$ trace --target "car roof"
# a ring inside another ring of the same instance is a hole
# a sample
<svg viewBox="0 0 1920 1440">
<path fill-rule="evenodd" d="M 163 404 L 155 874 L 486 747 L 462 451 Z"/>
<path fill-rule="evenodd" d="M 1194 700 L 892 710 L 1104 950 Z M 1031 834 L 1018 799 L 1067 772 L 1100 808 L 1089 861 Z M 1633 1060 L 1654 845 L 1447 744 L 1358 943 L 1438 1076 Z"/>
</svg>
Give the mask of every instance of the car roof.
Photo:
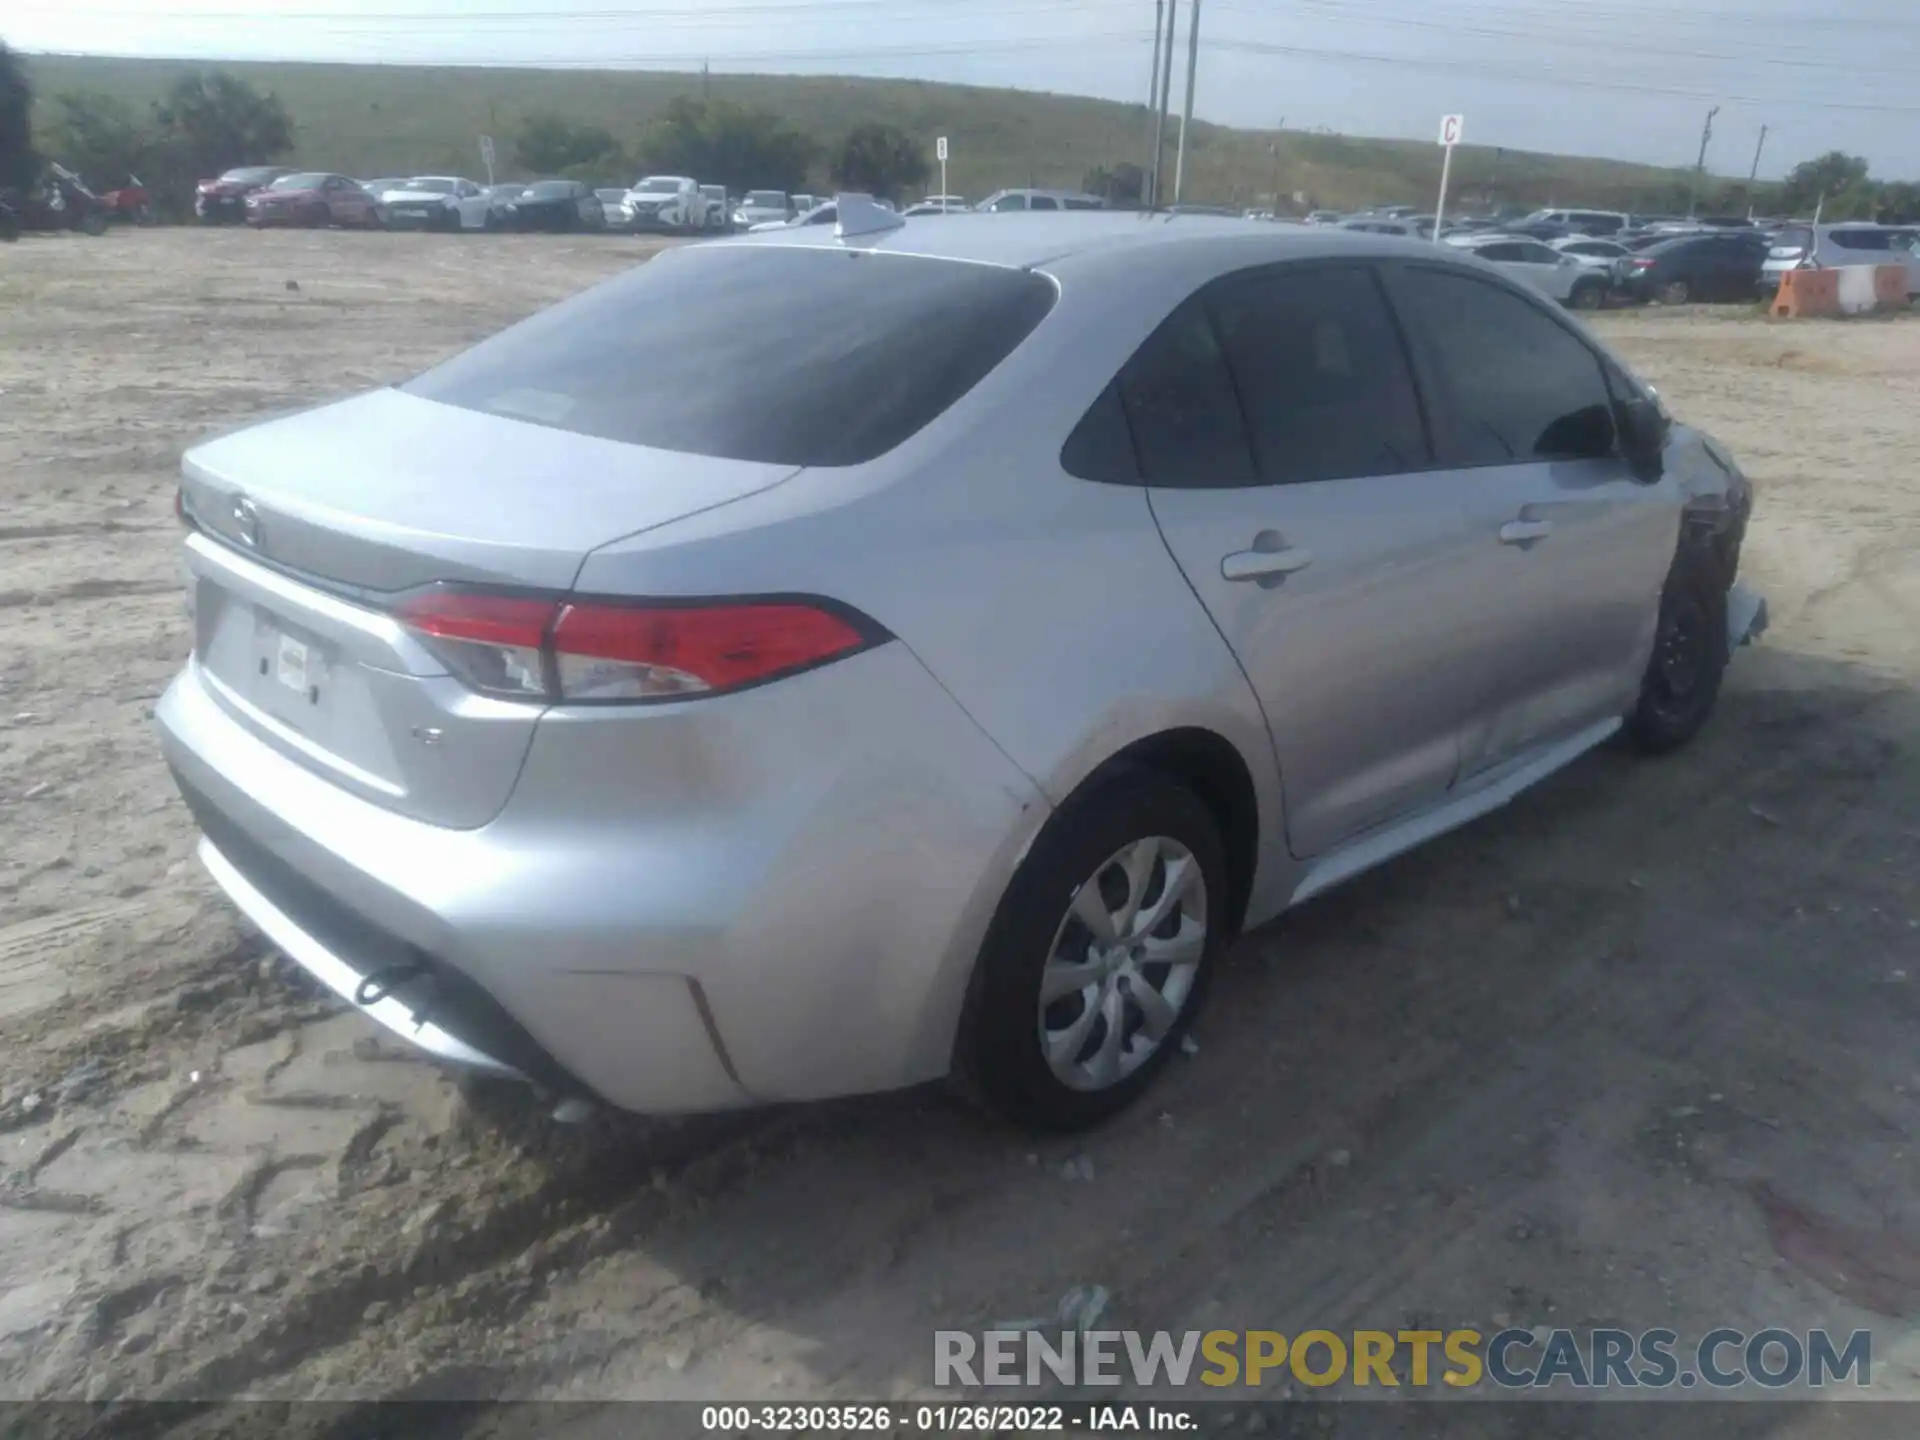
<svg viewBox="0 0 1920 1440">
<path fill-rule="evenodd" d="M 954 212 L 936 226 L 907 223 L 890 230 L 841 239 L 830 226 L 794 227 L 710 241 L 701 249 L 735 245 L 864 250 L 1022 268 L 1049 266 L 1084 255 L 1128 250 L 1147 255 L 1237 242 L 1271 260 L 1334 258 L 1345 256 L 1432 256 L 1437 247 L 1419 239 L 1228 217 L 1109 211 L 1000 213 Z"/>
</svg>

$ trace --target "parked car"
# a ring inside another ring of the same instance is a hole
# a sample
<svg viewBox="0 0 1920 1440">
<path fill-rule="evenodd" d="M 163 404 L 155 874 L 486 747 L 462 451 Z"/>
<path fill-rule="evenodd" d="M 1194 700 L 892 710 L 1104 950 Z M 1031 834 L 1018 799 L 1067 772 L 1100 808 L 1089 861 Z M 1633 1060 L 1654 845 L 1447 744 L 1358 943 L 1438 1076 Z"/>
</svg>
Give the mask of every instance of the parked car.
<svg viewBox="0 0 1920 1440">
<path fill-rule="evenodd" d="M 811 226 L 834 225 L 838 220 L 838 207 L 835 200 L 826 200 L 786 221 L 763 222 L 750 227 L 750 232 L 761 232 Z M 861 198 L 872 199 L 864 194 Z"/>
<path fill-rule="evenodd" d="M 900 213 L 907 218 L 931 217 L 962 213 L 967 213 L 962 208 L 933 203 L 921 202 L 910 206 Z"/>
<path fill-rule="evenodd" d="M 317 227 L 336 225 L 380 229 L 385 223 L 384 213 L 375 198 L 354 181 L 344 176 L 323 172 L 298 172 L 284 175 L 247 195 L 245 202 L 245 223 L 256 228 L 279 225 Z"/>
<path fill-rule="evenodd" d="M 1606 277 L 1611 285 L 1624 283 L 1632 251 L 1618 241 L 1587 236 L 1571 236 L 1548 242 L 1550 247 L 1563 254 L 1572 256 L 1578 263 Z"/>
<path fill-rule="evenodd" d="M 96 237 L 105 233 L 109 217 L 107 207 L 76 173 L 56 162 L 46 162 L 32 185 L 23 190 L 16 187 L 0 187 L 0 204 L 7 213 L 0 217 L 0 238 L 13 241 L 23 231 L 51 231 L 72 230 Z"/>
<path fill-rule="evenodd" d="M 1849 222 L 1829 224 L 1789 224 L 1774 234 L 1762 265 L 1759 288 L 1767 296 L 1777 293 L 1783 273 L 1796 268 L 1833 268 L 1851 265 L 1906 264 L 1910 296 L 1920 296 L 1920 227 Z"/>
<path fill-rule="evenodd" d="M 1630 227 L 1633 217 L 1621 212 L 1581 209 L 1549 209 L 1534 210 L 1520 224 L 1550 226 L 1563 231 L 1595 236 L 1610 236 Z"/>
<path fill-rule="evenodd" d="M 1604 305 L 1610 288 L 1608 277 L 1580 263 L 1579 259 L 1525 236 L 1490 233 L 1466 233 L 1447 238 L 1448 247 L 1479 257 L 1539 290 L 1542 294 L 1576 309 L 1599 309 Z"/>
<path fill-rule="evenodd" d="M 776 190 L 750 190 L 742 198 L 732 215 L 733 224 L 740 229 L 749 229 L 764 223 L 782 224 L 795 217 L 792 199 L 785 192 Z"/>
<path fill-rule="evenodd" d="M 1375 216 L 1364 216 L 1341 222 L 1339 228 L 1357 232 L 1390 235 L 1416 239 L 1429 238 L 1431 234 L 1431 221 L 1424 228 L 1417 220 Z"/>
<path fill-rule="evenodd" d="M 246 199 L 250 195 L 292 172 L 287 167 L 267 166 L 244 166 L 227 170 L 216 178 L 200 180 L 196 186 L 194 209 L 197 218 L 208 223 L 235 222 L 246 218 Z"/>
<path fill-rule="evenodd" d="M 1146 226 L 1120 216 L 895 227 L 864 242 L 859 264 L 829 232 L 674 249 L 406 381 L 200 443 L 185 456 L 180 501 L 196 619 L 193 653 L 156 708 L 161 741 L 216 882 L 271 942 L 375 1021 L 437 1056 L 640 1111 L 688 1112 L 886 1089 L 953 1073 L 1019 1123 L 1054 1129 L 1095 1123 L 1135 1099 L 1180 1046 L 1231 935 L 1499 805 L 1620 731 L 1651 752 L 1681 747 L 1706 724 L 1734 647 L 1765 623 L 1759 599 L 1734 583 L 1752 492 L 1725 450 L 1682 424 L 1600 342 L 1534 293 L 1451 249 L 1299 227 Z"/>
<path fill-rule="evenodd" d="M 378 196 L 392 225 L 444 230 L 480 230 L 495 227 L 499 222 L 486 190 L 473 181 L 458 176 L 420 176 L 409 178 Z"/>
<path fill-rule="evenodd" d="M 1628 292 L 1637 298 L 1677 305 L 1697 301 L 1751 301 L 1756 295 L 1768 250 L 1765 240 L 1748 232 L 1724 231 L 1682 235 L 1635 252 L 1624 280 Z"/>
<path fill-rule="evenodd" d="M 601 202 L 592 189 L 582 182 L 569 180 L 544 180 L 527 184 L 505 210 L 505 224 L 518 230 L 561 232 L 597 231 L 605 229 L 605 213 Z"/>
<path fill-rule="evenodd" d="M 1021 188 L 996 191 L 981 202 L 976 208 L 984 212 L 1001 213 L 1015 211 L 1093 210 L 1106 208 L 1106 202 L 1099 197 L 1088 193 L 1048 189 Z"/>
<path fill-rule="evenodd" d="M 694 179 L 678 176 L 649 176 L 636 181 L 626 195 L 635 230 L 682 231 L 705 228 L 708 202 Z"/>
<path fill-rule="evenodd" d="M 796 193 L 791 197 L 795 214 L 803 214 L 815 208 L 824 201 L 824 197 L 803 193 Z"/>
<path fill-rule="evenodd" d="M 1182 204 L 1167 206 L 1167 214 L 1178 215 L 1238 219 L 1252 218 L 1230 207 L 1196 203 L 1192 204 Z M 1064 208 L 1077 208 L 1068 205 Z"/>
<path fill-rule="evenodd" d="M 623 186 L 594 187 L 594 195 L 601 203 L 606 228 L 610 230 L 626 230 L 632 228 L 633 214 L 627 200 L 627 191 Z"/>
<path fill-rule="evenodd" d="M 118 221 L 140 225 L 157 224 L 158 217 L 153 205 L 150 193 L 138 176 L 129 174 L 125 184 L 100 193 L 99 197 L 105 217 L 110 222 Z"/>
<path fill-rule="evenodd" d="M 723 232 L 731 229 L 732 203 L 724 185 L 703 184 L 698 188 L 705 203 L 704 228 Z"/>
<path fill-rule="evenodd" d="M 1338 212 L 1323 209 L 1310 211 L 1304 218 L 1304 223 L 1311 225 L 1338 225 L 1345 217 Z"/>
</svg>

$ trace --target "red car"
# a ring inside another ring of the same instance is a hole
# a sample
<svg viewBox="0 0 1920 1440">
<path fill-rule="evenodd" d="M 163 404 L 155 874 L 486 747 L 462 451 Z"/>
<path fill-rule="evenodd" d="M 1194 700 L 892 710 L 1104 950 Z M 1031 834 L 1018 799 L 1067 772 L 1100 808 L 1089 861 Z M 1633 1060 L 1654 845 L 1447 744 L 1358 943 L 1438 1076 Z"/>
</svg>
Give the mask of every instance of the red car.
<svg viewBox="0 0 1920 1440">
<path fill-rule="evenodd" d="M 231 169 L 212 179 L 202 179 L 196 186 L 195 213 L 204 223 L 220 223 L 244 218 L 246 197 L 290 172 L 287 168 L 274 166 L 245 166 Z"/>
<path fill-rule="evenodd" d="M 283 176 L 245 197 L 245 220 L 250 226 L 291 225 L 318 227 L 333 225 L 379 228 L 385 224 L 384 212 L 375 198 L 354 181 L 343 176 L 318 172 L 300 172 Z"/>
</svg>

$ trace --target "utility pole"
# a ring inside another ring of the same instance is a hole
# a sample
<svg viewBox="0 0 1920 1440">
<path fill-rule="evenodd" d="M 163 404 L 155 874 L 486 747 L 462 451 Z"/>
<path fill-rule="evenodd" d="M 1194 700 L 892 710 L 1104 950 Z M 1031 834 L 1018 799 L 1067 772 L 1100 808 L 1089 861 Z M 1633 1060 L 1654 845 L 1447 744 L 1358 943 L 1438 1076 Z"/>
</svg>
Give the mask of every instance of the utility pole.
<svg viewBox="0 0 1920 1440">
<path fill-rule="evenodd" d="M 1170 103 L 1170 90 L 1174 35 L 1177 18 L 1178 0 L 1166 0 L 1166 25 L 1164 46 L 1156 41 L 1161 63 L 1159 98 L 1155 119 L 1153 160 L 1150 168 L 1148 205 L 1150 209 L 1159 207 L 1161 196 L 1161 172 L 1164 154 L 1164 134 Z"/>
<path fill-rule="evenodd" d="M 1704 123 L 1696 167 L 1690 186 L 1688 209 L 1688 218 L 1694 218 L 1697 214 L 1699 189 L 1704 175 L 1704 163 L 1706 151 L 1712 135 L 1713 121 L 1721 109 L 1717 105 L 1709 110 Z"/>
<path fill-rule="evenodd" d="M 1184 173 L 1184 159 L 1193 110 L 1197 60 L 1198 30 L 1200 18 L 1200 0 L 1190 0 L 1190 13 L 1186 83 L 1181 127 L 1176 155 L 1176 166 L 1174 188 L 1174 203 L 1179 203 L 1182 197 Z"/>
<path fill-rule="evenodd" d="M 1147 124 L 1148 141 L 1151 145 L 1154 135 L 1156 118 L 1159 111 L 1159 91 L 1162 41 L 1165 23 L 1165 10 L 1166 0 L 1155 0 L 1156 18 L 1150 77 Z M 1154 168 L 1151 164 L 1148 169 Z"/>
<path fill-rule="evenodd" d="M 708 61 L 703 60 L 702 71 L 702 97 L 703 103 L 710 99 L 710 67 Z"/>
<path fill-rule="evenodd" d="M 1284 131 L 1285 117 L 1281 116 L 1275 140 L 1271 142 L 1269 147 L 1272 163 L 1271 187 L 1272 191 L 1272 208 L 1277 217 L 1280 207 L 1280 179 L 1281 167 L 1278 132 Z"/>
<path fill-rule="evenodd" d="M 1763 123 L 1760 130 L 1750 174 L 1747 192 L 1749 200 L 1748 219 L 1753 220 L 1757 201 L 1756 190 L 1758 170 L 1763 149 L 1770 127 Z"/>
</svg>

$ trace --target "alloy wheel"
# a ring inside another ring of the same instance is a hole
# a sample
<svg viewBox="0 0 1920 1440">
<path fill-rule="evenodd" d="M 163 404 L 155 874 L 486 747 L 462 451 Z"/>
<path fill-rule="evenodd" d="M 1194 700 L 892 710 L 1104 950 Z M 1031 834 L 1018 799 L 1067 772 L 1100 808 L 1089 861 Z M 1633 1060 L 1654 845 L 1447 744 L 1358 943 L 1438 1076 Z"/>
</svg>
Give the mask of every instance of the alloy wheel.
<svg viewBox="0 0 1920 1440">
<path fill-rule="evenodd" d="M 1193 990 L 1208 938 L 1209 896 L 1199 861 L 1183 843 L 1164 835 L 1133 841 L 1110 856 L 1076 890 L 1056 931 L 1041 977 L 1038 1020 L 1040 1047 L 1055 1078 L 1079 1091 L 1105 1090 L 1128 1077 L 1160 1049 L 1175 1027 Z"/>
</svg>

